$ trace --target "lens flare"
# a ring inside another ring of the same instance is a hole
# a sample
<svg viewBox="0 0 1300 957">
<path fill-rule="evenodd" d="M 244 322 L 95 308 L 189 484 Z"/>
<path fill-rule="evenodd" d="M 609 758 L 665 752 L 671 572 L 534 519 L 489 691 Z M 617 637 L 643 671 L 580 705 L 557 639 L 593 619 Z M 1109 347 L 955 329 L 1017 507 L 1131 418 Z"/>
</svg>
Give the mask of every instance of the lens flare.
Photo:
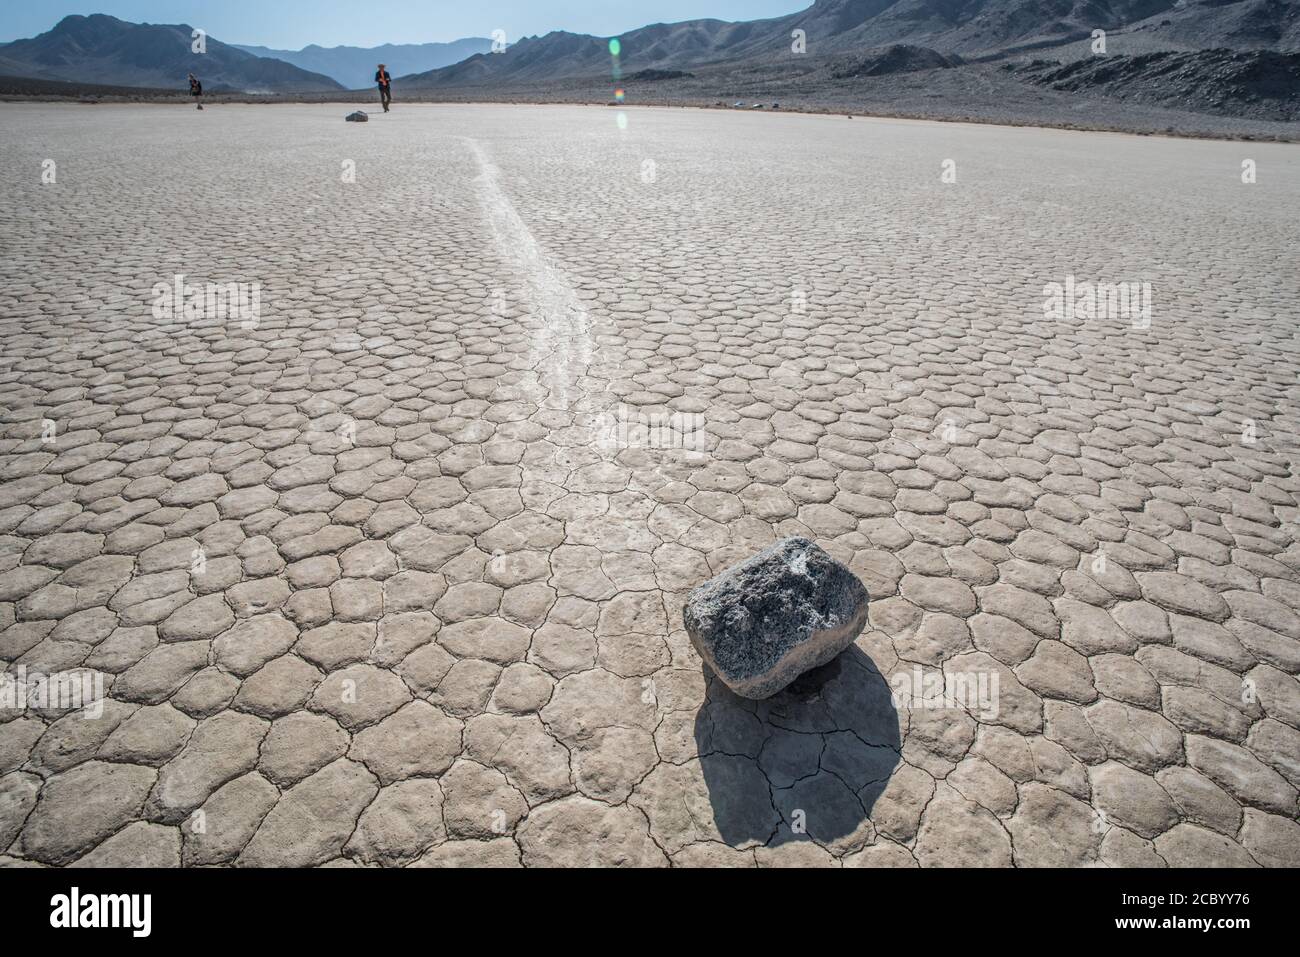
<svg viewBox="0 0 1300 957">
<path fill-rule="evenodd" d="M 609 50 L 612 56 L 617 57 L 621 56 L 621 41 L 617 38 L 612 38 L 609 43 Z"/>
<path fill-rule="evenodd" d="M 617 103 L 621 104 L 625 102 L 625 90 L 620 88 L 615 90 L 615 99 Z"/>
</svg>

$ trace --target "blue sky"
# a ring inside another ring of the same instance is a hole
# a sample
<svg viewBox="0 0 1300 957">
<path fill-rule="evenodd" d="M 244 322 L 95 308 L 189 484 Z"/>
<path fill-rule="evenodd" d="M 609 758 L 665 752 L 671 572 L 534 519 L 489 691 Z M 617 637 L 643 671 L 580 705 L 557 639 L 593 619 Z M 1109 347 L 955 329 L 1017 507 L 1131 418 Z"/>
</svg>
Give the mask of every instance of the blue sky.
<svg viewBox="0 0 1300 957">
<path fill-rule="evenodd" d="M 646 24 L 708 17 L 727 20 L 757 19 L 781 15 L 812 6 L 812 0 L 479 0 L 235 0 L 48 0 L 42 3 L 0 0 L 0 42 L 33 36 L 49 29 L 65 15 L 105 13 L 135 22 L 188 23 L 223 41 L 295 50 L 308 44 L 374 46 L 382 43 L 448 41 L 467 36 L 489 36 L 495 28 L 505 30 L 509 40 L 557 29 L 600 35 L 614 35 Z"/>
</svg>

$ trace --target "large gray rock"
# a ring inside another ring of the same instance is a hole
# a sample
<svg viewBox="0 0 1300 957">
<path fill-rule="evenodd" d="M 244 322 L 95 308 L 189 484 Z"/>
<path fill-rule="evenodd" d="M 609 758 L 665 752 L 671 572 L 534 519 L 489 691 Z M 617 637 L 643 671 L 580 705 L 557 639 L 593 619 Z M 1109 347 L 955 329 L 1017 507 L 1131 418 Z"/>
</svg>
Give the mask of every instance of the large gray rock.
<svg viewBox="0 0 1300 957">
<path fill-rule="evenodd" d="M 864 584 L 849 570 L 807 539 L 789 538 L 774 545 L 693 590 L 684 609 L 684 623 L 695 649 L 713 670 L 738 696 L 762 700 L 776 694 L 805 672 L 829 662 L 854 642 L 866 623 L 869 597 Z"/>
</svg>

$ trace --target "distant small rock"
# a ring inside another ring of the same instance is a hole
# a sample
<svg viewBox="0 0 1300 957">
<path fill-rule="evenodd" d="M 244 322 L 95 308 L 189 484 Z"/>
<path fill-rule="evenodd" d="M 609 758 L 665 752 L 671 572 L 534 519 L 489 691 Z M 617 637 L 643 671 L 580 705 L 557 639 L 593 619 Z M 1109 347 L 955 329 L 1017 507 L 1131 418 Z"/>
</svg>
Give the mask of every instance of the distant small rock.
<svg viewBox="0 0 1300 957">
<path fill-rule="evenodd" d="M 368 122 L 369 117 L 367 113 L 363 111 L 357 111 L 345 117 L 347 122 Z"/>
<path fill-rule="evenodd" d="M 684 624 L 695 648 L 720 679 L 737 694 L 750 699 L 765 699 L 778 693 L 804 673 L 829 662 L 854 642 L 866 623 L 869 597 L 864 584 L 848 569 L 806 538 L 790 538 L 777 543 L 693 590 L 684 609 Z"/>
</svg>

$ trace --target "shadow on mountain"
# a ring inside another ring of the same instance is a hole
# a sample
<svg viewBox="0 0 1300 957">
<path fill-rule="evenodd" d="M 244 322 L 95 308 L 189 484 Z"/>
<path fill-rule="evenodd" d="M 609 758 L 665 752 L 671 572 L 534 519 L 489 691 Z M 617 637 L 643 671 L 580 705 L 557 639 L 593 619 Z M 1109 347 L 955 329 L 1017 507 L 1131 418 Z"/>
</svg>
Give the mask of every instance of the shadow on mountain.
<svg viewBox="0 0 1300 957">
<path fill-rule="evenodd" d="M 888 684 L 869 657 L 855 645 L 826 665 L 804 675 L 783 692 L 765 701 L 750 701 L 735 695 L 704 665 L 707 697 L 696 718 L 695 738 L 717 830 L 723 841 L 736 848 L 811 839 L 838 853 L 872 842 L 874 830 L 870 820 L 873 805 L 885 788 L 900 759 L 901 737 L 898 716 Z"/>
</svg>

